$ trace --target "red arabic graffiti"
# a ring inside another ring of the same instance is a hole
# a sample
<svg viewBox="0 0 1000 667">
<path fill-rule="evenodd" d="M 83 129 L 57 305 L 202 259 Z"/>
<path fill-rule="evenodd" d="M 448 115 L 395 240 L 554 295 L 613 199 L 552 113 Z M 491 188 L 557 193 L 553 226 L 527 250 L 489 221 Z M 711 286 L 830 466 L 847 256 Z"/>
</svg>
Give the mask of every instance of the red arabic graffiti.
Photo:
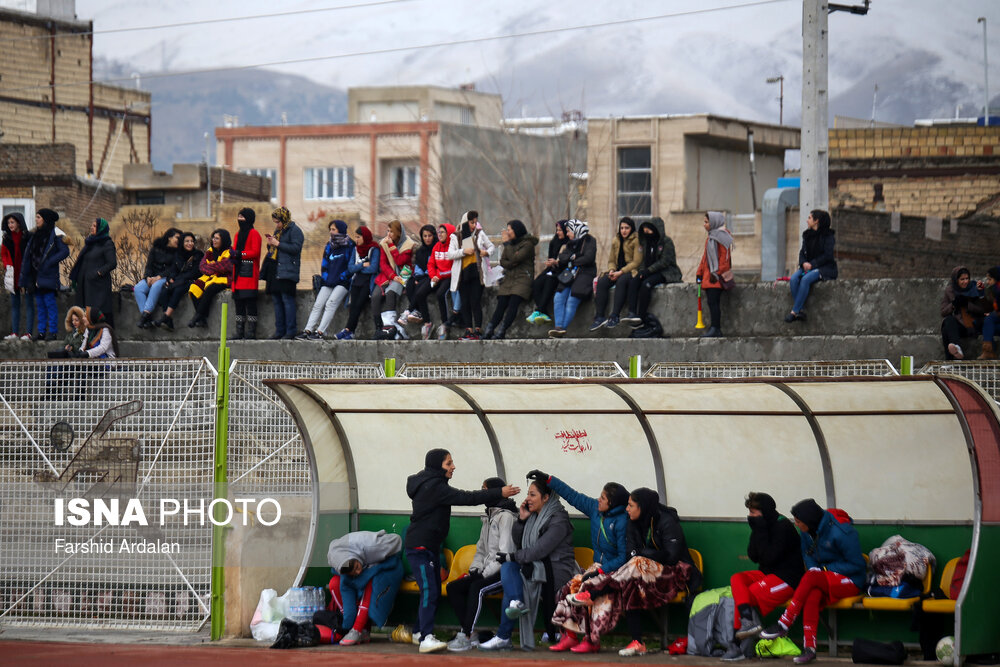
<svg viewBox="0 0 1000 667">
<path fill-rule="evenodd" d="M 588 433 L 584 430 L 569 429 L 556 433 L 555 438 L 562 441 L 561 448 L 563 452 L 575 452 L 582 453 L 594 449 L 587 439 Z"/>
</svg>

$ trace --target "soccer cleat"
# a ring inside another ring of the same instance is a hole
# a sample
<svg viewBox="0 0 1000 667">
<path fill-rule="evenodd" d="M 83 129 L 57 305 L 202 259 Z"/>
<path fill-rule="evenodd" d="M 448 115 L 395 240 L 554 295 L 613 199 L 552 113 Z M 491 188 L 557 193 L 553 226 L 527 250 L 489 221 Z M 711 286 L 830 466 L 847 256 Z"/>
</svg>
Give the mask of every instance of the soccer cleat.
<svg viewBox="0 0 1000 667">
<path fill-rule="evenodd" d="M 549 647 L 549 650 L 555 652 L 562 652 L 570 650 L 574 647 L 579 644 L 579 640 L 574 636 L 567 632 L 565 632 L 559 642 Z"/>
<path fill-rule="evenodd" d="M 359 631 L 353 628 L 339 641 L 341 646 L 351 646 L 370 642 L 370 634 L 368 630 Z"/>
<path fill-rule="evenodd" d="M 787 636 L 789 630 L 779 621 L 760 632 L 760 638 L 769 640 Z"/>
<path fill-rule="evenodd" d="M 645 655 L 647 651 L 646 647 L 643 643 L 633 639 L 627 646 L 619 651 L 619 656 L 624 657 L 633 657 Z"/>
<path fill-rule="evenodd" d="M 743 617 L 741 619 L 741 626 L 735 633 L 735 638 L 738 640 L 742 640 L 748 637 L 759 635 L 763 628 L 760 623 L 751 618 Z"/>
<path fill-rule="evenodd" d="M 600 642 L 592 643 L 588 638 L 584 638 L 580 643 L 570 649 L 571 652 L 576 653 L 596 653 L 600 651 Z"/>
<path fill-rule="evenodd" d="M 801 654 L 793 658 L 793 662 L 796 664 L 806 664 L 815 660 L 817 656 L 816 650 L 813 648 L 805 648 Z"/>
</svg>

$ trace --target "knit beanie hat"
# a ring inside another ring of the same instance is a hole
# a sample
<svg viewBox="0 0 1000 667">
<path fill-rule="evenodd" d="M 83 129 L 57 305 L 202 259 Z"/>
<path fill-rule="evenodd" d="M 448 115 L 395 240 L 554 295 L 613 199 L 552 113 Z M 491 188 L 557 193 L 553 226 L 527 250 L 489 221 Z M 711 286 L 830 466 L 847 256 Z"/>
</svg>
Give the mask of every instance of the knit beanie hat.
<svg viewBox="0 0 1000 667">
<path fill-rule="evenodd" d="M 520 239 L 528 232 L 523 222 L 515 219 L 508 222 L 508 226 L 510 226 L 514 233 L 515 239 Z"/>
<path fill-rule="evenodd" d="M 239 214 L 243 216 L 246 222 L 252 225 L 255 221 L 255 210 L 246 206 L 245 208 L 240 209 Z"/>
<path fill-rule="evenodd" d="M 432 470 L 442 470 L 442 465 L 445 459 L 450 454 L 446 449 L 436 448 L 428 451 L 425 456 L 425 469 Z"/>
<path fill-rule="evenodd" d="M 347 233 L 348 226 L 346 222 L 342 220 L 338 219 L 333 221 L 333 223 L 338 233 L 343 234 Z"/>
<path fill-rule="evenodd" d="M 823 517 L 825 511 L 815 500 L 810 498 L 801 501 L 793 506 L 791 511 L 793 516 L 805 524 L 811 534 L 815 534 Z"/>
<path fill-rule="evenodd" d="M 42 217 L 43 221 L 48 225 L 51 226 L 55 224 L 55 222 L 59 220 L 59 216 L 57 212 L 51 209 L 47 208 L 42 208 L 37 211 L 37 214 Z"/>
</svg>

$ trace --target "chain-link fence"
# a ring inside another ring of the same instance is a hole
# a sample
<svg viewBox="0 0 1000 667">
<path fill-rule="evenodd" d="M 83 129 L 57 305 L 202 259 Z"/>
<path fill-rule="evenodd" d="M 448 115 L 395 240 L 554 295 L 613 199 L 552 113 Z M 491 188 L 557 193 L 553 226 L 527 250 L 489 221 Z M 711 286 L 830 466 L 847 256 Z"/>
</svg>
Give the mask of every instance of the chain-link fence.
<svg viewBox="0 0 1000 667">
<path fill-rule="evenodd" d="M 860 376 L 885 376 L 898 375 L 897 371 L 888 360 L 849 360 L 845 361 L 762 362 L 745 362 L 731 363 L 699 362 L 683 363 L 663 362 L 654 364 L 645 372 L 644 377 L 701 379 L 706 378 L 790 377 L 837 377 Z"/>
<path fill-rule="evenodd" d="M 515 378 L 532 379 L 573 378 L 614 378 L 627 377 L 627 373 L 615 362 L 595 362 L 589 363 L 559 362 L 549 363 L 406 363 L 398 370 L 397 377 L 411 379 L 435 379 L 439 378 L 462 379 Z"/>
<path fill-rule="evenodd" d="M 60 626 L 158 630 L 196 630 L 208 619 L 212 560 L 212 525 L 206 509 L 213 496 L 216 372 L 205 359 L 174 360 L 0 361 L 0 624 L 27 626 Z"/>
<path fill-rule="evenodd" d="M 263 384 L 264 379 L 372 379 L 385 378 L 380 364 L 356 363 L 280 362 L 236 360 L 230 370 L 230 379 L 228 469 L 230 489 L 233 493 L 299 496 L 310 496 L 313 492 L 307 457 L 298 427 L 278 396 Z"/>
<path fill-rule="evenodd" d="M 968 361 L 939 361 L 927 363 L 920 369 L 919 374 L 950 374 L 960 376 L 976 383 L 996 401 L 1000 402 L 1000 361 L 985 361 L 972 360 Z"/>
</svg>

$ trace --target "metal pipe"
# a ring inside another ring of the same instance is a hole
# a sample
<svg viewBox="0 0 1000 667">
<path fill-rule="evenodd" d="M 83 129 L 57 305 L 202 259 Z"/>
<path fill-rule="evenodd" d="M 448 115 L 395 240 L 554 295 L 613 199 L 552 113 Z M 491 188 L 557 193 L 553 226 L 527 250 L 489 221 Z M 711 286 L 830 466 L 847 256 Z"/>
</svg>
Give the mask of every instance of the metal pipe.
<svg viewBox="0 0 1000 667">
<path fill-rule="evenodd" d="M 989 97 L 988 62 L 987 21 L 985 17 L 978 17 L 977 22 L 983 24 L 984 68 L 984 126 L 989 126 Z"/>
</svg>

